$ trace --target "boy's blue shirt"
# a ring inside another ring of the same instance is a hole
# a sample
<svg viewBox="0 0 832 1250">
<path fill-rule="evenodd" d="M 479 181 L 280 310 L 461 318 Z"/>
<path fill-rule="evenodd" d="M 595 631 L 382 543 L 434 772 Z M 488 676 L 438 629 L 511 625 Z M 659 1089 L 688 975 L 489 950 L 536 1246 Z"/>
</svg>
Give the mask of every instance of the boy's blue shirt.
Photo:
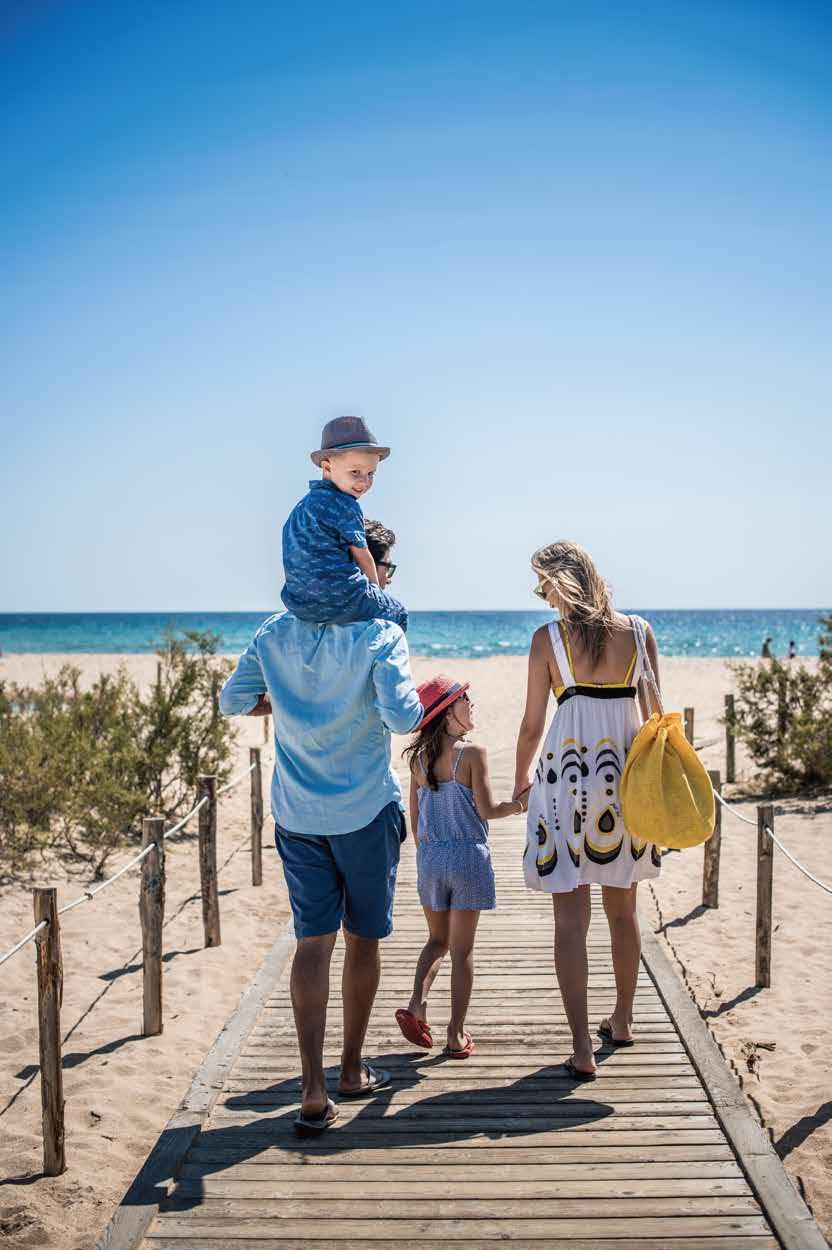
<svg viewBox="0 0 832 1250">
<path fill-rule="evenodd" d="M 390 733 L 407 734 L 421 722 L 422 710 L 411 673 L 406 638 L 398 625 L 378 619 L 345 625 L 323 625 L 300 620 L 288 611 L 274 615 L 263 623 L 220 693 L 220 711 L 227 716 L 251 712 L 261 694 L 269 693 L 274 721 L 275 763 L 271 792 L 272 814 L 281 828 L 301 834 L 334 835 L 362 829 L 391 801 L 401 802 L 401 788 L 391 765 Z"/>
<path fill-rule="evenodd" d="M 350 557 L 349 547 L 367 547 L 363 513 L 357 499 L 341 490 L 327 479 L 309 481 L 309 492 L 295 506 L 284 524 L 282 535 L 283 560 L 286 585 L 282 598 L 290 610 L 301 608 L 319 597 L 328 604 L 337 586 L 362 576 Z"/>
</svg>

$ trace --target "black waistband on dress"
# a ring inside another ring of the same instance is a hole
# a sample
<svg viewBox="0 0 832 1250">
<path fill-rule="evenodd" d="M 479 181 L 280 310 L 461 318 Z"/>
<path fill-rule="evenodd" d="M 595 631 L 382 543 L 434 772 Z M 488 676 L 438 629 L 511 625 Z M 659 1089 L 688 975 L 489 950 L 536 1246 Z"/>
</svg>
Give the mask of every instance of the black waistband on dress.
<svg viewBox="0 0 832 1250">
<path fill-rule="evenodd" d="M 591 698 L 600 699 L 635 698 L 637 691 L 635 686 L 613 687 L 594 686 L 577 684 L 565 688 L 557 698 L 558 707 L 571 698 L 579 695 Z"/>
</svg>

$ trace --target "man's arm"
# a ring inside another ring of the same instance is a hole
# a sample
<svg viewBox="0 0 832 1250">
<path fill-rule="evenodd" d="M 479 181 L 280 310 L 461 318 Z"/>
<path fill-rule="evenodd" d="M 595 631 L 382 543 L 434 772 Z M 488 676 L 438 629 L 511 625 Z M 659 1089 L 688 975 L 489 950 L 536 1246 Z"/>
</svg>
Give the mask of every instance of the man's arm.
<svg viewBox="0 0 832 1250">
<path fill-rule="evenodd" d="M 234 672 L 229 676 L 220 693 L 219 702 L 220 712 L 226 716 L 253 714 L 261 715 L 270 713 L 270 706 L 259 711 L 267 691 L 260 660 L 254 640 L 240 657 Z"/>
<path fill-rule="evenodd" d="M 423 710 L 412 679 L 407 642 L 399 627 L 391 624 L 384 628 L 389 637 L 380 648 L 374 662 L 372 672 L 375 691 L 376 708 L 384 724 L 391 732 L 401 734 L 409 733 L 417 727 L 422 718 Z"/>
</svg>

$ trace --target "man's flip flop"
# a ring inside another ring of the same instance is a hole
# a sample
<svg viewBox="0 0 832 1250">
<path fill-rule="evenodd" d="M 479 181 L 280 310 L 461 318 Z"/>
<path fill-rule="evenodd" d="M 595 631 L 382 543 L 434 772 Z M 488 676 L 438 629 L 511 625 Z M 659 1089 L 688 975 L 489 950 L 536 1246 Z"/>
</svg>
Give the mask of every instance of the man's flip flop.
<svg viewBox="0 0 832 1250">
<path fill-rule="evenodd" d="M 332 1100 L 328 1099 L 326 1109 L 320 1117 L 305 1117 L 301 1111 L 294 1121 L 295 1132 L 302 1136 L 311 1136 L 318 1135 L 326 1131 L 338 1118 L 338 1112 Z"/>
<path fill-rule="evenodd" d="M 582 1082 L 590 1082 L 596 1080 L 596 1072 L 589 1072 L 585 1070 L 578 1069 L 575 1065 L 572 1056 L 563 1063 L 563 1067 L 570 1076 L 577 1081 Z"/>
<path fill-rule="evenodd" d="M 611 1026 L 602 1022 L 598 1027 L 597 1031 L 597 1035 L 610 1045 L 617 1048 L 626 1048 L 634 1045 L 634 1039 L 616 1039 L 613 1035 Z"/>
<path fill-rule="evenodd" d="M 425 1021 L 419 1019 L 408 1009 L 398 1009 L 395 1014 L 395 1018 L 402 1034 L 410 1043 L 423 1048 L 430 1048 L 434 1045 L 430 1029 Z"/>
<path fill-rule="evenodd" d="M 354 1090 L 346 1091 L 339 1089 L 338 1096 L 342 1099 L 358 1099 L 366 1097 L 380 1089 L 384 1088 L 390 1084 L 390 1072 L 382 1069 L 375 1069 L 365 1062 L 362 1066 L 363 1070 L 367 1075 L 367 1083 Z"/>
<path fill-rule="evenodd" d="M 469 1058 L 475 1051 L 475 1044 L 469 1033 L 463 1035 L 466 1040 L 465 1046 L 461 1049 L 457 1050 L 453 1050 L 446 1046 L 443 1052 L 446 1057 L 457 1060 L 464 1060 Z"/>
</svg>

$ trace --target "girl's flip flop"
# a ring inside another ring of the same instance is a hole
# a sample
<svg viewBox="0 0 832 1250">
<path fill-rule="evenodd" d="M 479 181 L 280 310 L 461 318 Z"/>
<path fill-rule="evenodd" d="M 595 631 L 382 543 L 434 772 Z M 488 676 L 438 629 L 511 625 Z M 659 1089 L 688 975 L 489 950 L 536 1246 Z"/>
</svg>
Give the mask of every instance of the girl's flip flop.
<svg viewBox="0 0 832 1250">
<path fill-rule="evenodd" d="M 425 1021 L 419 1019 L 408 1009 L 398 1009 L 395 1014 L 395 1018 L 402 1034 L 412 1044 L 424 1048 L 430 1048 L 434 1045 L 430 1029 Z"/>
<path fill-rule="evenodd" d="M 465 1045 L 462 1049 L 456 1050 L 452 1050 L 446 1046 L 443 1053 L 450 1059 L 461 1060 L 467 1059 L 475 1052 L 475 1044 L 469 1033 L 464 1033 Z"/>
</svg>

